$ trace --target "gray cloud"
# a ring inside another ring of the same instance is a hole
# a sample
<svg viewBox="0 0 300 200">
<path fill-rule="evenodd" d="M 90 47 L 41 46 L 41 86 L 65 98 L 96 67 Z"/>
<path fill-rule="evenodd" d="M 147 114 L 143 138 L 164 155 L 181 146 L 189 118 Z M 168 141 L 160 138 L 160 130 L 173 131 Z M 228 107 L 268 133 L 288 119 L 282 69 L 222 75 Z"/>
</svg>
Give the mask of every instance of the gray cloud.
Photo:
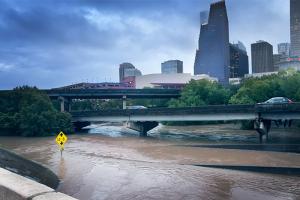
<svg viewBox="0 0 300 200">
<path fill-rule="evenodd" d="M 160 72 L 160 63 L 168 59 L 180 59 L 184 61 L 184 71 L 192 73 L 195 53 L 199 31 L 199 12 L 209 9 L 210 0 L 124 0 L 73 0 L 69 1 L 53 0 L 26 0 L 22 1 L 14 0 L 1 0 L 0 8 L 0 89 L 9 88 L 24 84 L 36 85 L 42 88 L 54 87 L 84 81 L 118 81 L 118 65 L 122 62 L 131 62 L 138 67 L 145 73 Z M 231 41 L 241 40 L 245 43 L 250 55 L 250 44 L 260 39 L 268 40 L 274 45 L 280 42 L 289 41 L 289 9 L 287 0 L 228 0 L 227 5 L 230 24 L 230 37 Z"/>
</svg>

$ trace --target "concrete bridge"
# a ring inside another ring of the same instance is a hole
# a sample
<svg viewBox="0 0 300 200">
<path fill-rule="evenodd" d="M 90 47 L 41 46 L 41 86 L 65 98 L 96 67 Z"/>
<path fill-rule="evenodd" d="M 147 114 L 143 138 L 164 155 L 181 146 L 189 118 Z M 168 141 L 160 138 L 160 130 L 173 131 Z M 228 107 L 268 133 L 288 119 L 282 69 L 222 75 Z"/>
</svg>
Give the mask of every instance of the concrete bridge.
<svg viewBox="0 0 300 200">
<path fill-rule="evenodd" d="M 46 92 L 51 99 L 59 99 L 61 103 L 61 111 L 71 111 L 70 104 L 71 99 L 123 99 L 123 108 L 126 109 L 126 99 L 136 99 L 145 98 L 149 99 L 162 98 L 176 98 L 180 97 L 180 90 L 172 89 L 70 89 L 53 89 L 49 90 L 42 90 Z"/>
<path fill-rule="evenodd" d="M 153 98 L 176 98 L 180 96 L 180 90 L 172 89 L 70 89 L 65 89 L 67 90 L 61 89 L 52 89 L 48 90 L 42 90 L 47 93 L 50 98 L 55 98 L 62 97 L 72 99 L 122 99 L 124 95 L 128 98 L 148 98 L 146 99 Z"/>
<path fill-rule="evenodd" d="M 49 89 L 45 90 L 40 90 L 46 93 L 52 99 L 58 99 L 60 102 L 60 107 L 62 112 L 65 111 L 71 112 L 71 103 L 72 99 L 122 99 L 123 103 L 123 109 L 127 108 L 126 107 L 126 99 L 150 99 L 161 98 L 159 99 L 166 98 L 177 98 L 181 96 L 181 90 L 173 89 Z M 12 90 L 0 90 L 0 94 L 3 93 L 9 92 Z"/>
<path fill-rule="evenodd" d="M 300 120 L 300 103 L 296 103 L 294 104 L 277 104 L 247 105 L 224 105 L 208 106 L 184 108 L 164 108 L 125 110 L 105 110 L 97 111 L 75 112 L 71 112 L 73 117 L 73 121 L 77 126 L 86 125 L 91 122 L 127 122 L 129 128 L 139 131 L 141 136 L 146 136 L 148 131 L 157 126 L 159 121 L 236 121 L 251 120 L 255 121 L 255 128 L 259 134 L 261 143 L 264 135 L 268 140 L 268 134 L 270 130 L 272 121 L 278 122 L 279 121 L 291 123 L 291 120 Z"/>
<path fill-rule="evenodd" d="M 261 142 L 264 136 L 268 139 L 268 134 L 270 130 L 272 121 L 279 122 L 289 122 L 300 119 L 300 103 L 288 104 L 282 104 L 242 105 L 224 105 L 182 108 L 163 108 L 130 110 L 126 109 L 126 99 L 129 98 L 133 99 L 142 98 L 176 98 L 181 97 L 180 90 L 168 89 L 72 89 L 53 89 L 49 90 L 42 90 L 52 99 L 59 99 L 61 103 L 61 112 L 67 111 L 71 113 L 73 117 L 73 122 L 76 128 L 79 129 L 93 122 L 106 122 L 127 122 L 129 128 L 139 131 L 141 136 L 146 136 L 148 131 L 157 126 L 159 121 L 236 121 L 251 120 L 255 121 L 255 128 L 259 134 Z M 123 110 L 106 110 L 86 112 L 71 112 L 71 108 L 70 103 L 72 99 L 123 99 Z M 0 91 L 1 92 L 8 92 L 6 91 Z"/>
</svg>

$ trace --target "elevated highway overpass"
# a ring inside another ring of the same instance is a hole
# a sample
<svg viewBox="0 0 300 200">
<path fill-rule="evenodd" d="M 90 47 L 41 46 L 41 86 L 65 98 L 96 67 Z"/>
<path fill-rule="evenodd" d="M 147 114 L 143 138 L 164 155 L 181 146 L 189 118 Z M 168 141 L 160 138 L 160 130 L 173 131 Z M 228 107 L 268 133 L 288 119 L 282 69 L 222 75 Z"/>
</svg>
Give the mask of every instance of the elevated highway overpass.
<svg viewBox="0 0 300 200">
<path fill-rule="evenodd" d="M 75 112 L 71 112 L 74 121 L 88 121 L 92 122 L 107 121 L 111 122 L 134 121 L 211 121 L 234 120 L 251 120 L 256 118 L 255 110 L 255 106 L 251 105 L 219 105 L 217 106 L 210 106 L 183 108 L 161 108 L 139 109 L 112 110 L 91 111 Z"/>
<path fill-rule="evenodd" d="M 74 99 L 123 99 L 124 97 L 132 99 L 145 98 L 149 99 L 160 98 L 177 98 L 181 96 L 180 91 L 181 93 L 181 90 L 173 89 L 43 89 L 45 90 L 40 90 L 46 93 L 51 99 L 56 99 L 61 97 L 69 100 Z M 5 93 L 12 91 L 13 90 L 0 90 L 0 94 Z"/>
<path fill-rule="evenodd" d="M 50 90 L 44 90 L 48 95 L 52 99 L 59 99 L 61 103 L 61 111 L 65 111 L 65 107 L 70 112 L 70 104 L 69 102 L 73 99 L 122 99 L 123 103 L 123 109 L 127 108 L 126 107 L 126 99 L 140 99 L 171 98 L 176 98 L 180 97 L 180 90 L 172 89 L 54 89 Z"/>
<path fill-rule="evenodd" d="M 61 111 L 71 111 L 70 104 L 71 100 L 76 99 L 122 99 L 123 103 L 123 108 L 126 109 L 126 99 L 159 99 L 168 98 L 166 99 L 174 98 L 178 98 L 182 95 L 180 94 L 181 90 L 173 89 L 49 89 L 45 90 L 40 90 L 47 94 L 51 99 L 56 99 L 60 100 L 60 105 Z M 1 90 L 0 93 L 10 92 L 12 90 Z"/>
<path fill-rule="evenodd" d="M 176 98 L 180 97 L 180 90 L 172 89 L 71 89 L 65 90 L 67 89 L 54 89 L 50 90 L 42 90 L 47 93 L 50 98 L 57 98 L 62 97 L 70 99 L 120 99 L 124 98 L 124 97 L 133 99 L 140 98 L 146 98 L 150 99 L 155 98 Z"/>
<path fill-rule="evenodd" d="M 272 121 L 286 121 L 291 122 L 291 120 L 300 120 L 300 106 L 299 102 L 294 104 L 278 104 L 274 105 L 270 104 L 254 105 L 223 105 L 182 108 L 164 108 L 125 110 L 107 110 L 95 111 L 75 112 L 71 112 L 73 121 L 74 123 L 83 122 L 126 122 L 129 124 L 129 128 L 140 131 L 141 135 L 146 135 L 148 131 L 155 127 L 161 121 L 236 121 L 251 120 L 255 121 L 255 127 L 259 134 L 261 141 L 263 135 L 268 136 Z"/>
</svg>

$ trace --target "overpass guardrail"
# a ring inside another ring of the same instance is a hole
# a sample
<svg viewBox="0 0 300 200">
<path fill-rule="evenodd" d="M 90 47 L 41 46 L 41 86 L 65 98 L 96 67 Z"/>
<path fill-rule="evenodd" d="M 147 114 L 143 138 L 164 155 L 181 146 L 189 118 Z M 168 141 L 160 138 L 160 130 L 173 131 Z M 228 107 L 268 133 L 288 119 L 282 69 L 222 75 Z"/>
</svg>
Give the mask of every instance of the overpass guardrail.
<svg viewBox="0 0 300 200">
<path fill-rule="evenodd" d="M 113 110 L 86 111 L 75 111 L 71 112 L 72 116 L 77 117 L 100 116 L 114 116 L 147 115 L 171 115 L 182 114 L 180 115 L 188 114 L 190 115 L 195 114 L 199 114 L 203 113 L 207 114 L 230 113 L 270 113 L 287 112 L 291 113 L 292 112 L 300 112 L 300 103 L 295 103 L 291 104 L 266 104 L 244 105 L 215 105 L 196 107 L 174 108 L 159 108 L 137 109 L 127 109 L 123 110 L 119 109 Z"/>
<path fill-rule="evenodd" d="M 75 111 L 71 112 L 72 115 L 77 117 L 96 116 L 120 116 L 141 115 L 167 115 L 182 114 L 180 115 L 189 114 L 196 114 L 203 113 L 210 114 L 219 113 L 224 113 L 228 112 L 229 113 L 233 112 L 238 113 L 251 113 L 255 112 L 255 105 L 212 105 L 210 106 L 195 107 L 177 108 L 160 108 L 138 109 L 127 109 L 123 110 L 119 109 L 113 110 L 88 111 Z"/>
<path fill-rule="evenodd" d="M 50 90 L 42 90 L 47 93 L 50 98 L 55 98 L 59 97 L 72 98 L 74 99 L 79 98 L 77 99 L 83 98 L 87 99 L 100 98 L 123 98 L 124 96 L 127 98 L 176 98 L 180 97 L 180 90 L 172 89 L 72 89 L 74 90 L 66 89 L 54 89 Z"/>
</svg>

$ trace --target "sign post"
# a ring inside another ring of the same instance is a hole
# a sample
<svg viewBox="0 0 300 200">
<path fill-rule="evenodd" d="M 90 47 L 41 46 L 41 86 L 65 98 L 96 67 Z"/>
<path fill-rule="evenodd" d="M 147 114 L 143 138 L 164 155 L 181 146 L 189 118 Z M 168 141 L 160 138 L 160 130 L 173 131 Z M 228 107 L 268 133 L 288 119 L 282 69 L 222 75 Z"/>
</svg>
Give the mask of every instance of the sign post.
<svg viewBox="0 0 300 200">
<path fill-rule="evenodd" d="M 56 143 L 59 145 L 60 149 L 61 155 L 62 157 L 62 153 L 64 149 L 64 145 L 67 141 L 68 139 L 66 135 L 61 131 L 57 136 L 56 139 Z"/>
</svg>

